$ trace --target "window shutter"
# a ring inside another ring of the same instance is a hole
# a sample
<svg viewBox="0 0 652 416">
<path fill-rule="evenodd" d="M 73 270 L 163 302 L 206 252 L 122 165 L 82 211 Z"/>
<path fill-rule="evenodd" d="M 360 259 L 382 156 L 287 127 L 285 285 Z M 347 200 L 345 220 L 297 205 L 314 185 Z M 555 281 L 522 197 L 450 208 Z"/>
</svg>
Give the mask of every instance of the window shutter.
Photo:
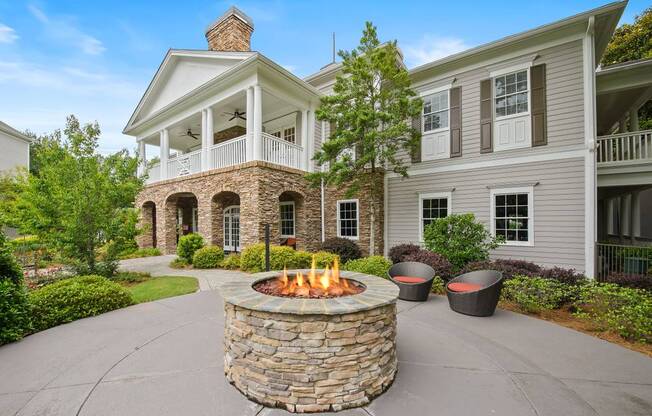
<svg viewBox="0 0 652 416">
<path fill-rule="evenodd" d="M 488 153 L 493 151 L 492 129 L 492 123 L 493 119 L 492 114 L 492 100 L 493 102 L 492 93 L 492 79 L 485 79 L 480 82 L 480 116 L 481 128 L 480 149 L 481 153 Z"/>
<path fill-rule="evenodd" d="M 461 124 L 461 87 L 455 87 L 450 90 L 450 157 L 458 157 L 462 156 L 462 147 Z"/>
<path fill-rule="evenodd" d="M 421 142 L 422 138 L 420 136 L 417 147 L 413 151 L 411 155 L 411 163 L 417 163 L 421 162 Z M 421 115 L 412 119 L 412 127 L 416 130 L 421 134 L 422 132 L 422 122 Z"/>
<path fill-rule="evenodd" d="M 531 118 L 532 140 L 533 146 L 541 146 L 547 144 L 547 130 L 546 126 L 547 122 L 546 111 L 546 74 L 545 63 L 530 67 L 531 97 Z"/>
</svg>

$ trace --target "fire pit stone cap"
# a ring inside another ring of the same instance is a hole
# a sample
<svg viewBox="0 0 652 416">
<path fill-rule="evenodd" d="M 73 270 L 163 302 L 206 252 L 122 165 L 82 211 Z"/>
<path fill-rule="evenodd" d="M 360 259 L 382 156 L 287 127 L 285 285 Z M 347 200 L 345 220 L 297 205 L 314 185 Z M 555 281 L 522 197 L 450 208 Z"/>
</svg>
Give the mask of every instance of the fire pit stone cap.
<svg viewBox="0 0 652 416">
<path fill-rule="evenodd" d="M 368 310 L 396 302 L 400 289 L 392 282 L 382 278 L 355 272 L 344 271 L 340 272 L 341 277 L 357 281 L 367 287 L 362 293 L 334 298 L 322 299 L 294 298 L 273 296 L 261 293 L 252 288 L 256 282 L 279 276 L 278 271 L 253 274 L 254 279 L 244 279 L 226 283 L 219 289 L 225 302 L 243 308 L 266 312 L 305 315 L 337 315 Z M 298 270 L 293 270 L 287 272 L 294 275 Z M 300 270 L 304 272 L 309 270 Z"/>
</svg>

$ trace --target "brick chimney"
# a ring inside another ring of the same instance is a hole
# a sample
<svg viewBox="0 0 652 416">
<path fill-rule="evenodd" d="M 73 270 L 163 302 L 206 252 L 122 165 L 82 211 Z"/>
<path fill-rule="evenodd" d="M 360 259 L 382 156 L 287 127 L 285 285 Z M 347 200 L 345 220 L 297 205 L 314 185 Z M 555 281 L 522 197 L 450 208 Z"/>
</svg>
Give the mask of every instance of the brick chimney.
<svg viewBox="0 0 652 416">
<path fill-rule="evenodd" d="M 232 6 L 219 18 L 207 28 L 205 34 L 208 44 L 208 49 L 214 51 L 227 51 L 246 52 L 251 50 L 250 45 L 251 35 L 254 29 L 253 20 L 239 9 L 234 6 Z"/>
</svg>

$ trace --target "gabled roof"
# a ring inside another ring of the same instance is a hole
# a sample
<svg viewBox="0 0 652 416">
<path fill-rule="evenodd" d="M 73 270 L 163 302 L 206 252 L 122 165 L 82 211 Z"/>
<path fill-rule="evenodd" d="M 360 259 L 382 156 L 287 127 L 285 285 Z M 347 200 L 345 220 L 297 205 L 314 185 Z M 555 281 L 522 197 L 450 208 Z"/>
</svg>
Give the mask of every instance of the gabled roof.
<svg viewBox="0 0 652 416">
<path fill-rule="evenodd" d="M 26 141 L 24 142 L 31 143 L 33 139 L 17 130 L 5 123 L 1 121 L 0 122 L 0 131 L 6 134 L 19 140 Z"/>
</svg>

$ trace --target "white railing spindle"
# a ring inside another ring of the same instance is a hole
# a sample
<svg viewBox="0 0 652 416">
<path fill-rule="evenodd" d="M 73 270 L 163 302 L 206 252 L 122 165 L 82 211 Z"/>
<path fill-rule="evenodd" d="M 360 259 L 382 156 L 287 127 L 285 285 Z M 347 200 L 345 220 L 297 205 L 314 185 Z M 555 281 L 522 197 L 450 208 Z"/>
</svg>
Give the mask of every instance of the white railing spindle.
<svg viewBox="0 0 652 416">
<path fill-rule="evenodd" d="M 644 130 L 646 131 L 630 132 L 598 137 L 597 141 L 598 145 L 598 149 L 596 153 L 596 161 L 600 164 L 615 164 L 643 162 L 648 161 L 652 163 L 652 130 Z"/>
</svg>

